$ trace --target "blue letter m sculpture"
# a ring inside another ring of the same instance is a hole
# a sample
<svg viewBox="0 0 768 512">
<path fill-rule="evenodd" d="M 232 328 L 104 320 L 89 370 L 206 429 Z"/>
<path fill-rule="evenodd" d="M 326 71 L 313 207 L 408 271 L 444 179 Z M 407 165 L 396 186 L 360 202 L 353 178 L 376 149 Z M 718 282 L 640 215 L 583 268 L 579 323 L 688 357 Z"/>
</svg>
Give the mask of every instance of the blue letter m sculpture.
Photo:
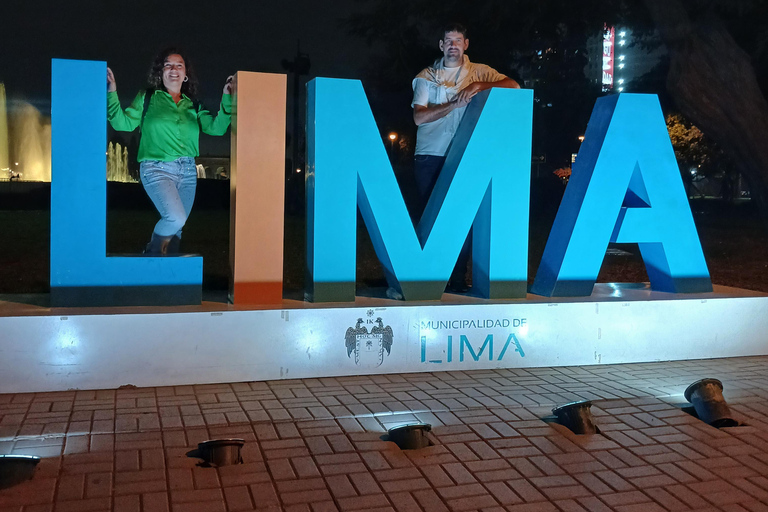
<svg viewBox="0 0 768 512">
<path fill-rule="evenodd" d="M 598 99 L 587 129 L 586 135 L 554 224 L 532 289 L 533 293 L 548 296 L 587 296 L 591 294 L 609 242 L 638 244 L 653 290 L 676 293 L 711 292 L 712 285 L 658 99 L 655 95 L 621 94 Z"/>
<path fill-rule="evenodd" d="M 477 95 L 470 104 L 447 155 L 446 162 L 419 225 L 414 229 L 360 81 L 318 78 L 308 84 L 307 262 L 313 301 L 354 301 L 356 270 L 356 224 L 358 206 L 372 240 L 377 255 L 391 279 L 390 285 L 399 289 L 407 300 L 439 299 L 469 231 L 473 227 L 473 282 L 476 293 L 485 298 L 525 297 L 527 277 L 527 253 L 532 112 L 532 90 L 493 89 Z"/>
</svg>

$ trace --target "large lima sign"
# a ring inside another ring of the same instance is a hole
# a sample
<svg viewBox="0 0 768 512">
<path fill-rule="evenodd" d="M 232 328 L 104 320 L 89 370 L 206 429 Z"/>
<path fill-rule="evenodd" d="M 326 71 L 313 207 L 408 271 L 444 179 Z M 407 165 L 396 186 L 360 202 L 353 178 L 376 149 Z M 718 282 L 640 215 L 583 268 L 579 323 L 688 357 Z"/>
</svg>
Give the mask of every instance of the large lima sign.
<svg viewBox="0 0 768 512">
<path fill-rule="evenodd" d="M 473 281 L 476 292 L 484 298 L 518 298 L 526 295 L 533 91 L 495 88 L 477 96 L 469 105 L 423 217 L 413 228 L 360 81 L 318 78 L 308 85 L 307 264 L 310 294 L 316 302 L 355 300 L 356 217 L 359 208 L 381 263 L 395 279 L 406 300 L 439 299 L 468 231 L 473 228 Z M 658 100 L 654 95 L 622 94 L 598 99 L 531 291 L 544 296 L 590 295 L 609 242 L 638 243 L 654 290 L 677 293 L 709 292 L 712 286 Z M 200 303 L 203 258 L 110 257 L 106 255 L 106 183 L 105 176 L 106 118 L 105 62 L 53 60 L 52 80 L 51 290 L 53 306 Z M 285 98 L 285 75 L 239 72 L 233 116 L 231 245 L 233 294 L 235 303 L 272 303 L 281 301 Z"/>
</svg>

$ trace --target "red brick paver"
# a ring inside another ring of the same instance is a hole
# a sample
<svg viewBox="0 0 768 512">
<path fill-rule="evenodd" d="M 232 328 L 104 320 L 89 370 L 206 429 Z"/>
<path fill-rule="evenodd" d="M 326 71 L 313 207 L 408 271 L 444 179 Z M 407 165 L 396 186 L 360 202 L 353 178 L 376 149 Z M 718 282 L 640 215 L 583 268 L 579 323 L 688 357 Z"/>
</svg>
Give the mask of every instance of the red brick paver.
<svg viewBox="0 0 768 512">
<path fill-rule="evenodd" d="M 344 512 L 535 511 L 768 511 L 768 356 L 716 360 L 604 366 L 496 370 L 312 379 L 153 388 L 0 395 L 0 453 L 43 456 L 33 479 L 0 492 L 0 512 L 127 511 L 133 512 L 238 511 Z M 729 405 L 742 426 L 717 430 L 682 410 L 684 387 L 703 376 L 722 379 Z M 186 455 L 205 439 L 226 437 L 244 438 L 243 464 L 215 469 L 198 466 L 199 460 Z M 553 405 L 588 398 L 601 434 L 579 437 L 549 418 Z M 433 447 L 406 452 L 382 438 L 387 428 L 414 421 L 431 423 Z"/>
</svg>

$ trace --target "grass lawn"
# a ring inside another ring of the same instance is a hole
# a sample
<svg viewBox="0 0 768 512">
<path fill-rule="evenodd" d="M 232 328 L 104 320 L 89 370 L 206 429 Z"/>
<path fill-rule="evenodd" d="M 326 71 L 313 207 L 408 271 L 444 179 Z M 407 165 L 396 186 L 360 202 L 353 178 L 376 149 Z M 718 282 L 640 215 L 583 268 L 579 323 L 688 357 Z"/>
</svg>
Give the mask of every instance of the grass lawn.
<svg viewBox="0 0 768 512">
<path fill-rule="evenodd" d="M 714 200 L 692 201 L 692 208 L 713 283 L 759 291 L 768 292 L 768 233 L 760 223 L 752 204 L 728 204 Z M 0 210 L 0 294 L 45 293 L 49 291 L 49 240 L 50 214 L 47 209 L 31 210 Z M 194 209 L 185 229 L 182 247 L 184 252 L 202 255 L 204 259 L 203 287 L 208 290 L 226 290 L 229 278 L 229 211 L 225 202 L 208 201 L 202 207 Z M 111 254 L 140 254 L 151 233 L 158 216 L 147 201 L 132 208 L 118 207 L 107 210 L 107 251 Z M 287 216 L 285 227 L 284 283 L 287 294 L 298 295 L 304 286 L 304 257 L 305 253 L 304 220 L 297 216 Z M 647 275 L 636 245 L 616 246 L 629 254 L 606 255 L 598 282 L 647 282 Z M 543 205 L 533 197 L 529 249 L 529 284 L 533 281 L 558 203 Z M 385 286 L 383 273 L 361 221 L 358 235 L 358 289 Z M 72 240 L 72 244 L 80 244 L 81 240 Z"/>
</svg>

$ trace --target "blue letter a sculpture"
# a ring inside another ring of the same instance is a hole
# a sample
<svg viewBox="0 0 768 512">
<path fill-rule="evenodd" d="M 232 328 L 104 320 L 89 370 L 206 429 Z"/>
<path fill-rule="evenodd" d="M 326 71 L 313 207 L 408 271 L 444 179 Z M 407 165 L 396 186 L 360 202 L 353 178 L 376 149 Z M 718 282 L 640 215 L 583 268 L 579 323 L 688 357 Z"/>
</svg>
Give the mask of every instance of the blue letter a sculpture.
<svg viewBox="0 0 768 512">
<path fill-rule="evenodd" d="M 711 292 L 712 287 L 708 271 L 658 99 L 655 95 L 621 94 L 598 99 L 589 123 L 585 137 L 551 232 L 531 292 L 546 296 L 587 296 L 591 294 L 609 242 L 638 244 L 653 290 L 676 293 Z"/>
</svg>

